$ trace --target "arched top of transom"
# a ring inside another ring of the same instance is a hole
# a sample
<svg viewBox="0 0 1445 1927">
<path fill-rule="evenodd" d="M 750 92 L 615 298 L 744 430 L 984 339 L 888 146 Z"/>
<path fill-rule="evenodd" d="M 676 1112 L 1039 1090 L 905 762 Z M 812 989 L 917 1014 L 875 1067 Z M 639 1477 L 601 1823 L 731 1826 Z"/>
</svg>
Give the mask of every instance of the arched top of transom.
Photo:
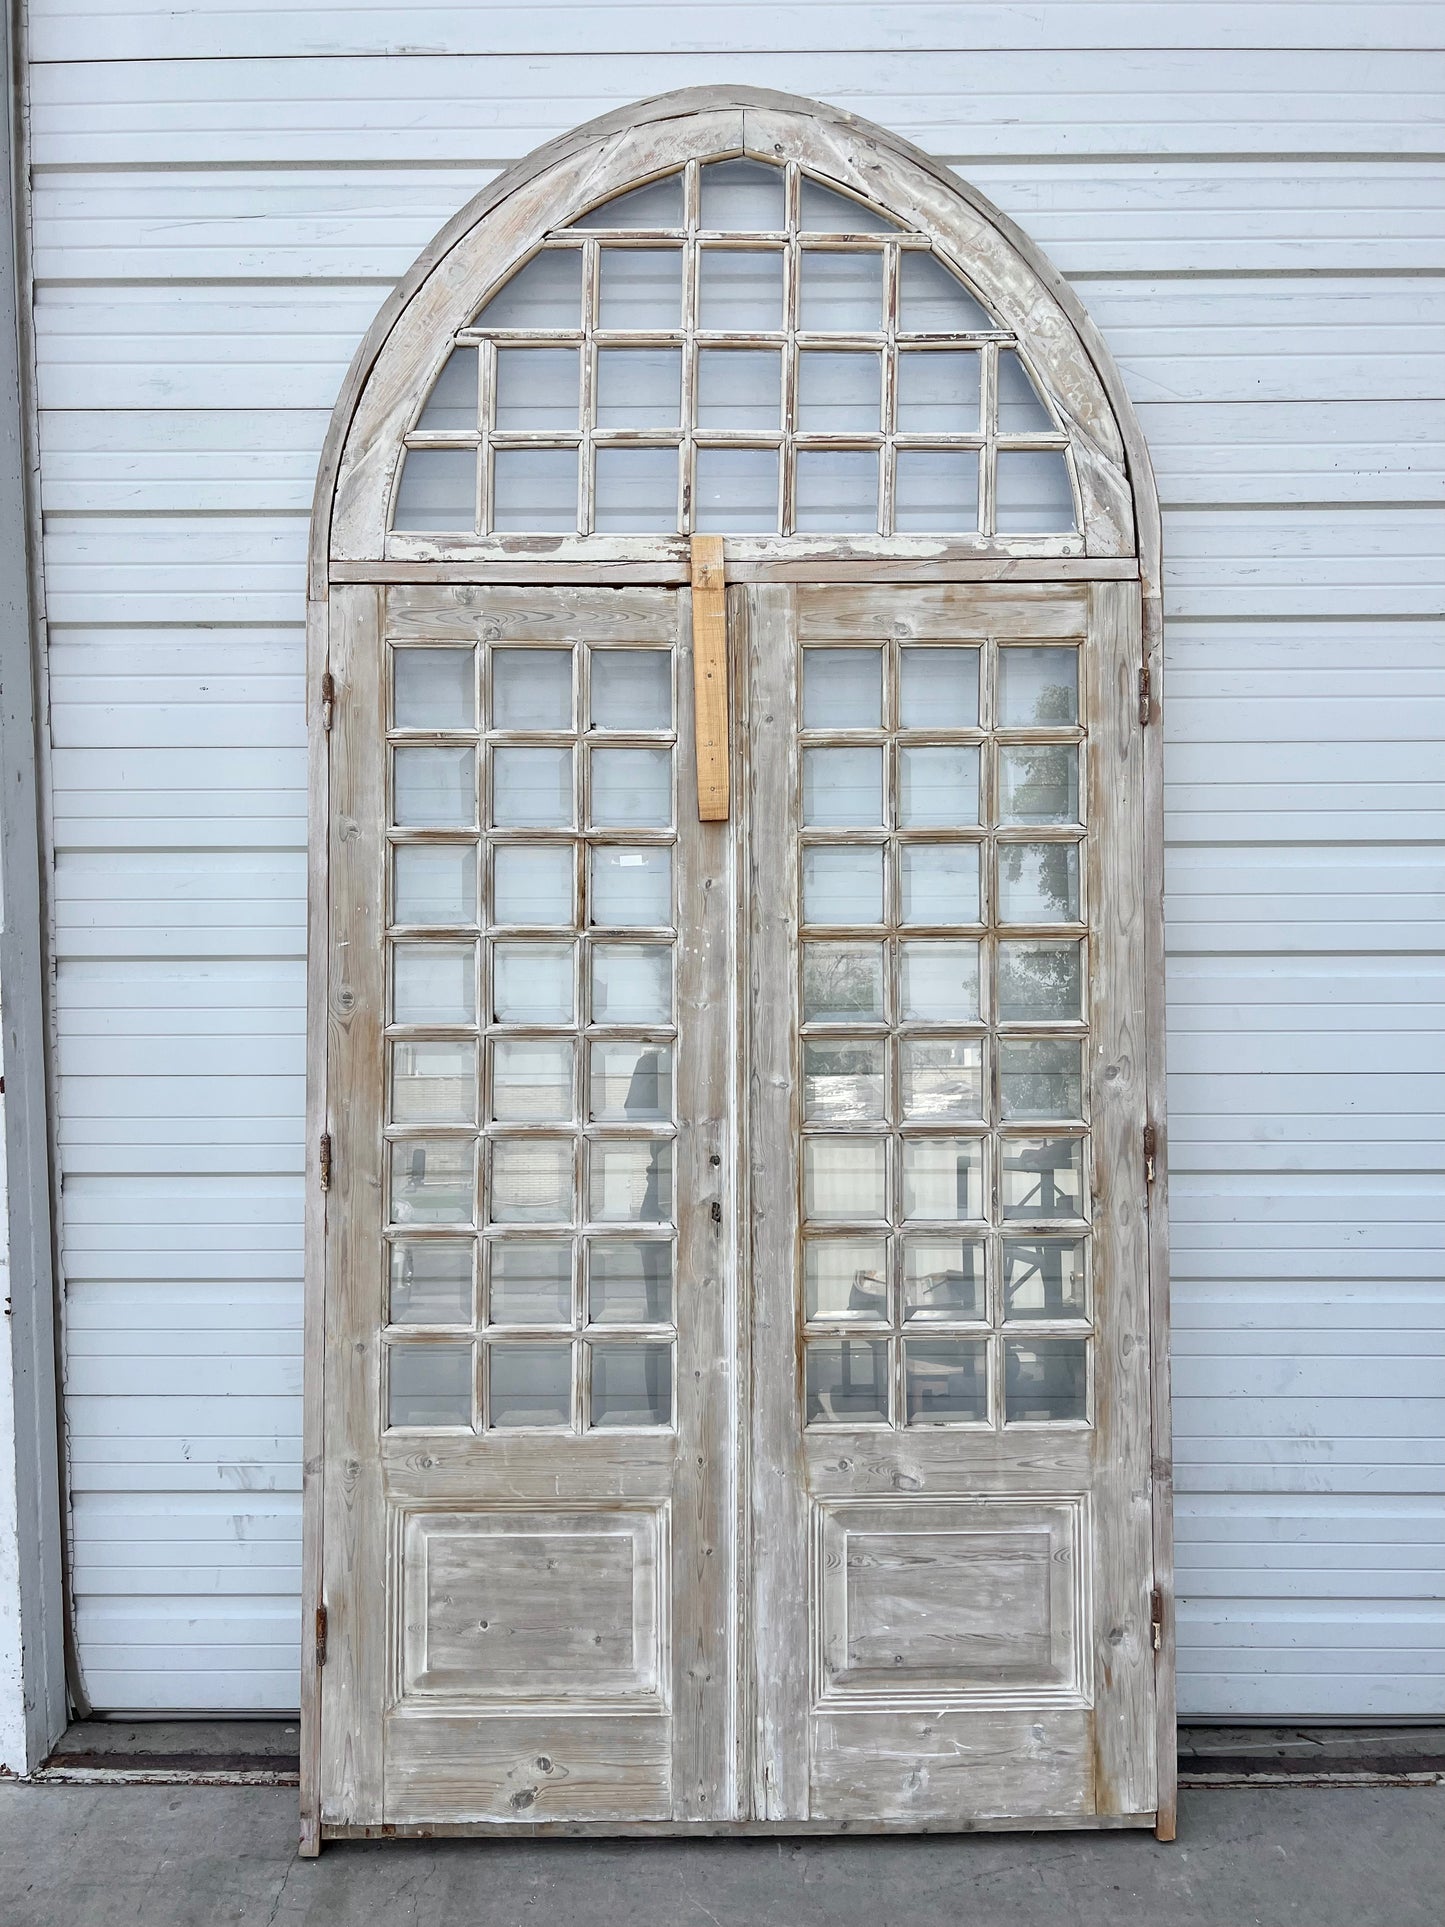
<svg viewBox="0 0 1445 1927">
<path fill-rule="evenodd" d="M 330 553 L 340 559 L 420 559 L 514 554 L 626 559 L 655 555 L 695 532 L 724 534 L 740 553 L 1115 555 L 1132 553 L 1134 527 L 1121 436 L 1090 356 L 1051 290 L 971 197 L 921 173 L 909 156 L 818 152 L 817 126 L 797 126 L 760 153 L 700 140 L 659 167 L 657 129 L 646 146 L 654 165 L 627 173 L 626 138 L 543 169 L 464 228 L 408 293 L 362 388 L 340 465 Z"/>
</svg>

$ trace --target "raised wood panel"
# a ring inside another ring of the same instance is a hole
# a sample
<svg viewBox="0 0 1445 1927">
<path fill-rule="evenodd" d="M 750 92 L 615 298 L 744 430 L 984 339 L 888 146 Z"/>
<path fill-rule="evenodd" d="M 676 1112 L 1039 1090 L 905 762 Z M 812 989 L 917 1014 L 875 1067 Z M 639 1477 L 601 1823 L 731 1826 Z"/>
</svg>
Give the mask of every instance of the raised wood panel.
<svg viewBox="0 0 1445 1927">
<path fill-rule="evenodd" d="M 572 1705 L 660 1698 L 665 1690 L 666 1625 L 663 1592 L 668 1560 L 665 1513 L 615 1510 L 575 1513 L 474 1512 L 402 1514 L 397 1521 L 397 1579 L 403 1612 L 398 1702 L 443 1696 L 508 1705 L 555 1699 Z"/>
</svg>

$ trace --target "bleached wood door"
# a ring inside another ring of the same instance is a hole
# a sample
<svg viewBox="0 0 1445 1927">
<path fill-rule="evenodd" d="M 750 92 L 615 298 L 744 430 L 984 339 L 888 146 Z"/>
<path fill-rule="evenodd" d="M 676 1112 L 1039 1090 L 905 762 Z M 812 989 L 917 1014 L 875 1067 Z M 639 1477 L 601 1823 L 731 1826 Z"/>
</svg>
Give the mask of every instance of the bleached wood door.
<svg viewBox="0 0 1445 1927">
<path fill-rule="evenodd" d="M 1136 584 L 762 587 L 739 593 L 746 666 L 750 1257 L 756 1812 L 777 1821 L 932 1827 L 1034 1819 L 1088 1821 L 1150 1814 L 1156 1803 L 1143 1028 L 1142 840 Z"/>
<path fill-rule="evenodd" d="M 697 822 L 686 597 L 673 590 L 351 588 L 333 602 L 329 956 L 331 1189 L 328 1201 L 323 1538 L 327 1653 L 320 1674 L 324 1826 L 702 1820 L 733 1814 L 731 1375 L 728 1370 L 729 962 L 726 828 Z"/>
<path fill-rule="evenodd" d="M 661 588 L 351 586 L 337 593 L 331 769 L 331 1120 L 323 1537 L 328 1649 L 321 1676 L 323 1824 L 336 1828 L 699 1824 L 942 1827 L 1013 1821 L 1148 1820 L 1155 1804 L 1142 1011 L 1137 585 L 762 585 L 730 590 L 735 798 L 729 822 L 698 821 L 688 592 Z"/>
</svg>

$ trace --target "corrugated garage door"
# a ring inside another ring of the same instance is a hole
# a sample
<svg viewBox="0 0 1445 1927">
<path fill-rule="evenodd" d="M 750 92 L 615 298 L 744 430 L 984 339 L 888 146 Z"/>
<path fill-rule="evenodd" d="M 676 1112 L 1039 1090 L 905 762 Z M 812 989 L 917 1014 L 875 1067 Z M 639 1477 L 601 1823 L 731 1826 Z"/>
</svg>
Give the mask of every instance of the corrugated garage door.
<svg viewBox="0 0 1445 1927">
<path fill-rule="evenodd" d="M 1441 227 L 1430 103 L 1406 8 L 829 5 L 593 7 L 552 15 L 481 8 L 430 16 L 421 56 L 416 10 L 293 6 L 254 17 L 43 0 L 32 10 L 36 250 L 51 667 L 68 1440 L 79 1652 L 92 1699 L 103 1708 L 280 1708 L 294 1703 L 297 1656 L 303 819 L 301 628 L 306 511 L 325 419 L 352 350 L 394 276 L 495 168 L 566 126 L 644 92 L 725 78 L 792 89 L 857 109 L 944 155 L 1024 225 L 1071 277 L 1123 363 L 1159 465 L 1168 541 L 1171 1015 L 1179 1471 L 1181 1708 L 1192 1715 L 1445 1713 L 1441 1224 L 1439 903 L 1441 661 L 1440 382 L 1431 283 Z M 1277 50 L 1338 26 L 1331 46 Z M 1143 15 L 1158 47 L 1128 44 Z"/>
</svg>

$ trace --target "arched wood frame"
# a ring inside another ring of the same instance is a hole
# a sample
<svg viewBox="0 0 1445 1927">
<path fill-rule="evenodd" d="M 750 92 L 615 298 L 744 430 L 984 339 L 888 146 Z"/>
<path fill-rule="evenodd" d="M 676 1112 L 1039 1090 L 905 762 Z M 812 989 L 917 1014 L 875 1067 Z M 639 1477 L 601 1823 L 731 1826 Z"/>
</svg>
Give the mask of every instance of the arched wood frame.
<svg viewBox="0 0 1445 1927">
<path fill-rule="evenodd" d="M 329 588 L 332 582 L 688 582 L 686 536 L 416 536 L 387 530 L 405 430 L 450 350 L 452 336 L 546 236 L 606 199 L 694 160 L 793 161 L 933 239 L 938 252 L 962 270 L 1002 326 L 1016 332 L 1069 434 L 1083 516 L 1076 536 L 745 536 L 726 540 L 732 579 L 1002 580 L 1125 579 L 1140 583 L 1142 656 L 1117 663 L 1118 676 L 1137 679 L 1144 734 L 1146 1014 L 1150 1277 L 1154 1564 L 1165 1624 L 1157 1674 L 1159 1837 L 1174 1838 L 1175 1784 L 1172 1493 L 1168 1342 L 1167 1137 L 1164 1108 L 1164 1006 L 1161 531 L 1157 493 L 1142 430 L 1109 350 L 1072 291 L 1025 234 L 983 196 L 911 144 L 869 122 L 805 98 L 749 87 L 683 89 L 603 116 L 552 141 L 501 174 L 446 225 L 383 305 L 352 362 L 329 424 L 316 483 L 308 555 L 309 840 L 305 1471 L 308 1489 L 303 1570 L 302 1746 L 313 1766 L 301 1779 L 314 1787 L 319 1725 L 315 1688 L 321 1565 L 319 1475 L 323 1445 L 322 1356 L 327 1173 L 328 887 Z M 319 1815 L 302 1811 L 303 1852 L 319 1849 Z"/>
</svg>

